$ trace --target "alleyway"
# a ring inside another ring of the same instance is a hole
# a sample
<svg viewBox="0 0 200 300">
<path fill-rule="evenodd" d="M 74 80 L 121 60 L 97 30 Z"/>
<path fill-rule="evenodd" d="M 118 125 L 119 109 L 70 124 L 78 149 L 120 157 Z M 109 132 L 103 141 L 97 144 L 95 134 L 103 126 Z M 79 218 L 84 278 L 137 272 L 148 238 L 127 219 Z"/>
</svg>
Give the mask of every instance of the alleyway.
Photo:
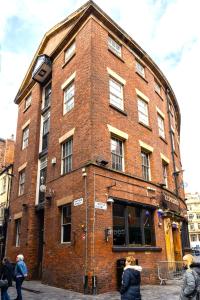
<svg viewBox="0 0 200 300">
<path fill-rule="evenodd" d="M 37 281 L 25 281 L 23 287 L 24 285 L 23 294 L 23 300 L 120 300 L 120 296 L 118 292 L 108 293 L 103 294 L 96 296 L 84 295 L 66 290 L 48 286 L 44 285 Z M 180 285 L 175 285 L 169 284 L 171 285 L 161 286 L 155 285 L 157 286 L 148 285 L 142 286 L 142 300 L 178 300 L 179 298 Z M 13 287 L 8 290 L 12 300 L 16 297 L 16 292 L 14 287 Z"/>
</svg>

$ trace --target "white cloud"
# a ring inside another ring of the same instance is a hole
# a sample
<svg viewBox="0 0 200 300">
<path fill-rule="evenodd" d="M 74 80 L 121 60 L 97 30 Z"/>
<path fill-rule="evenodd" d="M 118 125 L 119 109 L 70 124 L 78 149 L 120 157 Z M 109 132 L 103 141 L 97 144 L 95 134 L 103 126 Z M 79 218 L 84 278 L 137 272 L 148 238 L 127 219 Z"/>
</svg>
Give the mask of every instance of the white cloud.
<svg viewBox="0 0 200 300">
<path fill-rule="evenodd" d="M 199 16 L 200 6 L 199 0 L 125 0 L 121 1 L 111 0 L 96 0 L 97 4 L 127 32 L 155 61 L 166 76 L 173 88 L 178 100 L 181 110 L 182 119 L 181 142 L 183 166 L 185 170 L 185 180 L 189 183 L 188 190 L 197 191 L 199 188 L 198 170 L 200 169 L 200 163 L 197 158 L 200 147 L 198 114 L 200 109 L 200 103 L 198 94 L 200 61 L 199 55 L 200 51 L 200 20 Z M 16 16 L 21 20 L 25 27 L 22 39 L 24 44 L 20 51 L 16 52 L 8 49 L 4 50 L 4 46 L 1 42 L 1 48 L 0 101 L 0 137 L 6 137 L 15 132 L 16 124 L 17 107 L 13 104 L 13 100 L 34 54 L 42 38 L 46 31 L 66 17 L 70 13 L 86 2 L 80 0 L 61 0 L 57 1 L 51 0 L 19 0 L 6 1 L 0 11 L 0 22 L 1 26 L 0 41 L 2 41 L 7 30 L 7 22 L 11 17 Z M 30 40 L 29 37 L 29 31 L 32 35 Z"/>
</svg>

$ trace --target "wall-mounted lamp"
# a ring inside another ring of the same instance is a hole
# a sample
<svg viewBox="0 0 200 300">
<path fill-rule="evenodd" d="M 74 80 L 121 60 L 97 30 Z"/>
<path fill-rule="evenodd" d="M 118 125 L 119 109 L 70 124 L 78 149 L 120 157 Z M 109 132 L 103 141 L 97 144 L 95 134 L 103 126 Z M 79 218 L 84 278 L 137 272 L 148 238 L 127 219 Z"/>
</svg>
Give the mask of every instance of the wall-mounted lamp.
<svg viewBox="0 0 200 300">
<path fill-rule="evenodd" d="M 112 197 L 108 197 L 107 202 L 109 204 L 110 204 L 114 203 L 114 199 Z"/>
<path fill-rule="evenodd" d="M 113 235 L 112 234 L 112 229 L 113 228 L 109 227 L 105 229 L 105 241 L 108 242 L 109 240 L 109 236 Z"/>
<path fill-rule="evenodd" d="M 50 189 L 49 189 L 48 193 L 47 191 L 45 197 L 47 202 L 50 204 L 51 204 L 52 199 L 55 193 L 54 190 Z"/>
<path fill-rule="evenodd" d="M 157 211 L 158 217 L 158 225 L 161 226 L 162 226 L 162 218 L 164 214 L 164 212 L 160 207 Z"/>
<path fill-rule="evenodd" d="M 96 163 L 100 165 L 100 166 L 104 166 L 105 167 L 108 163 L 108 161 L 102 157 L 98 157 L 96 160 Z"/>
</svg>

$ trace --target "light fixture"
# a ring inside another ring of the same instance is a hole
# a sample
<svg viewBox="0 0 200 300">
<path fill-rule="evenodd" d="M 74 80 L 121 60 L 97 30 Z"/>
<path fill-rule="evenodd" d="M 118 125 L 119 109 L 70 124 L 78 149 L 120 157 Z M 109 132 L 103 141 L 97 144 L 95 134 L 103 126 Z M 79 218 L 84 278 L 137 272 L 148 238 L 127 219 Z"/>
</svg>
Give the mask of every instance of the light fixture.
<svg viewBox="0 0 200 300">
<path fill-rule="evenodd" d="M 114 199 L 112 197 L 108 197 L 107 202 L 109 204 L 110 204 L 114 203 Z"/>
<path fill-rule="evenodd" d="M 101 157 L 98 157 L 96 160 L 97 164 L 101 165 L 102 166 L 106 166 L 108 163 L 108 161 Z"/>
</svg>

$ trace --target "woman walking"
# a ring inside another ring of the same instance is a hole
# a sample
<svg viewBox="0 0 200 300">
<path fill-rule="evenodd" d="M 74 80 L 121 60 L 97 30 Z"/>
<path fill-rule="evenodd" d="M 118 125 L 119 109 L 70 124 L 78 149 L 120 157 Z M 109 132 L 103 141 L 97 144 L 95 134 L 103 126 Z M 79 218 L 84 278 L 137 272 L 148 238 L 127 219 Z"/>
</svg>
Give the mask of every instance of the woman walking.
<svg viewBox="0 0 200 300">
<path fill-rule="evenodd" d="M 16 284 L 17 298 L 14 300 L 22 300 L 22 294 L 21 290 L 22 284 L 25 278 L 26 276 L 27 278 L 27 267 L 24 261 L 24 256 L 22 254 L 18 254 L 20 255 L 17 255 L 16 262 L 17 262 L 15 268 L 15 276 Z"/>
<path fill-rule="evenodd" d="M 196 300 L 200 299 L 199 295 L 198 294 L 198 287 L 200 283 L 200 263 L 195 263 L 194 260 L 193 256 L 190 254 L 188 254 L 183 257 L 183 264 L 186 271 L 184 275 L 183 282 L 182 290 L 181 288 L 180 300 L 188 300 L 188 299 L 192 300 Z"/>
<path fill-rule="evenodd" d="M 126 264 L 122 277 L 122 286 L 120 291 L 121 295 L 121 300 L 141 300 L 140 288 L 141 276 L 140 274 L 142 270 L 142 267 L 136 265 L 136 261 L 134 257 L 132 256 L 128 256 L 126 259 Z"/>
<path fill-rule="evenodd" d="M 8 259 L 9 258 L 5 258 L 7 257 L 3 258 L 2 265 L 1 275 L 1 279 L 9 281 L 8 282 L 8 286 L 4 287 L 1 288 L 1 300 L 10 300 L 10 298 L 8 294 L 8 289 L 11 285 L 12 286 L 13 269 L 13 268 L 11 264 Z"/>
</svg>

